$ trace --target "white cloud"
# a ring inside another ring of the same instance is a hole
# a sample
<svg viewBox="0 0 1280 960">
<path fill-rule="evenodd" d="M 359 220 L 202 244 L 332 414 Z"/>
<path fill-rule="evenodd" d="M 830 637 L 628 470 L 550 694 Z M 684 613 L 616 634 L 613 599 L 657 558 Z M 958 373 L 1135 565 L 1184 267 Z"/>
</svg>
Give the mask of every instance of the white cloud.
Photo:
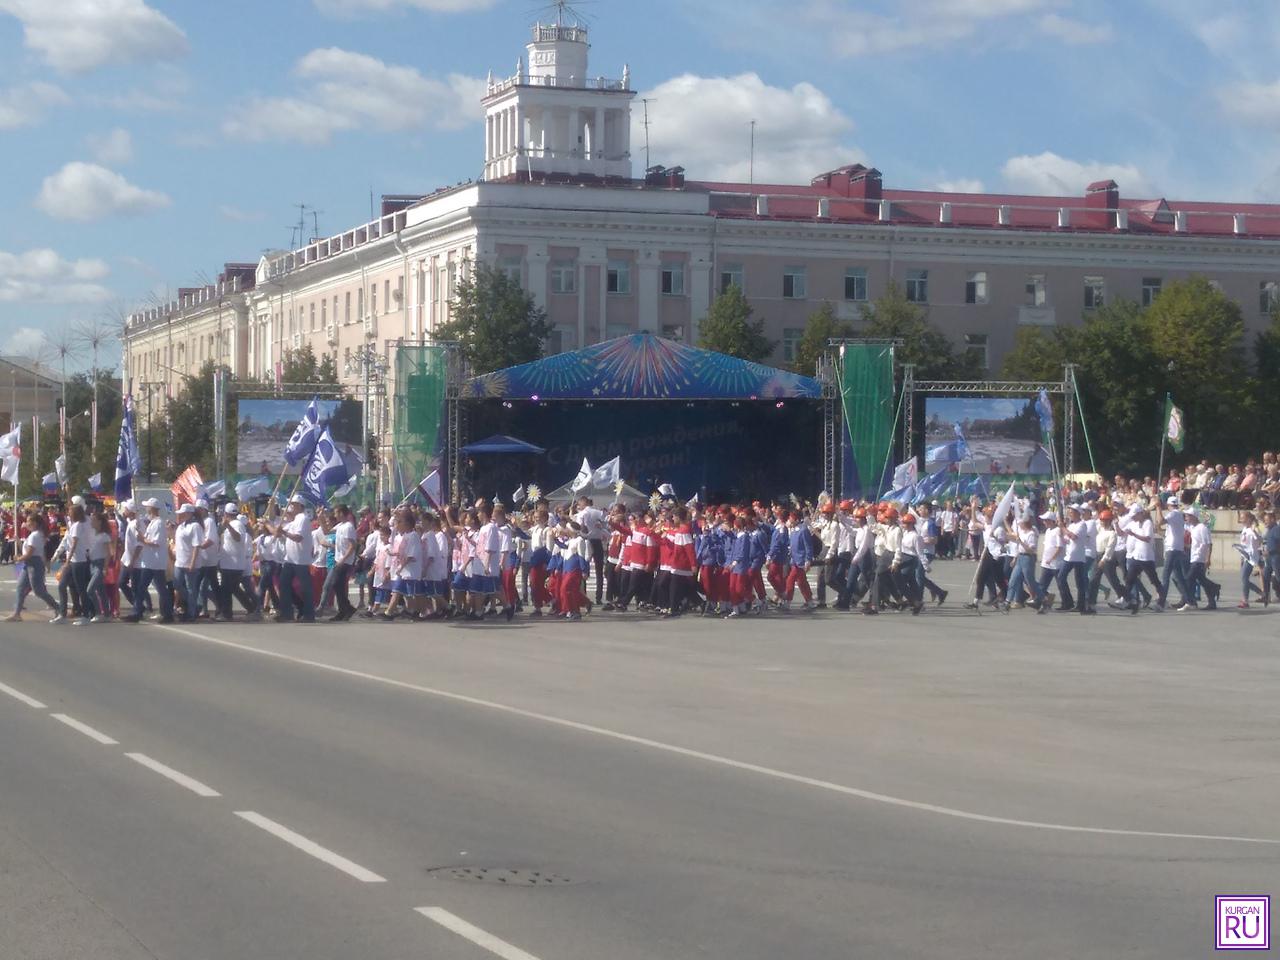
<svg viewBox="0 0 1280 960">
<path fill-rule="evenodd" d="M 0 89 L 0 130 L 9 130 L 37 123 L 49 108 L 68 104 L 71 100 L 61 88 L 46 82 L 37 81 Z"/>
<path fill-rule="evenodd" d="M 884 54 L 919 48 L 939 48 L 962 42 L 991 31 L 993 25 L 1007 22 L 1019 30 L 1031 21 L 1027 19 L 1054 4 L 1056 0 L 898 0 L 891 14 L 881 14 L 837 0 L 808 0 L 799 9 L 800 16 L 819 28 L 837 53 L 848 57 Z"/>
<path fill-rule="evenodd" d="M 986 190 L 982 180 L 974 178 L 956 178 L 942 180 L 935 183 L 933 189 L 941 192 L 956 193 L 981 193 Z"/>
<path fill-rule="evenodd" d="M 52 249 L 38 248 L 15 254 L 0 250 L 0 302 L 29 302 L 82 303 L 101 302 L 110 298 L 110 292 L 98 282 L 108 277 L 109 269 L 105 262 L 94 258 L 67 260 Z"/>
<path fill-rule="evenodd" d="M 1113 38 L 1112 26 L 1107 23 L 1092 24 L 1064 17 L 1056 13 L 1049 13 L 1040 18 L 1037 25 L 1041 32 L 1049 36 L 1056 37 L 1071 45 L 1086 45 L 1110 42 Z"/>
<path fill-rule="evenodd" d="M 1109 163 L 1094 161 L 1082 162 L 1062 157 L 1049 150 L 1036 155 L 1023 155 L 1010 158 L 1001 169 L 1004 181 L 1011 190 L 1027 193 L 1064 196 L 1083 196 L 1086 185 L 1099 180 L 1113 179 L 1118 183 L 1122 196 L 1148 198 L 1160 196 L 1159 192 L 1141 170 L 1133 164 Z"/>
<path fill-rule="evenodd" d="M 35 202 L 38 208 L 56 219 L 82 221 L 96 220 L 107 216 L 139 214 L 168 206 L 171 201 L 167 195 L 133 185 L 119 174 L 101 166 L 77 161 L 66 164 L 61 170 L 44 179 L 41 190 Z"/>
<path fill-rule="evenodd" d="M 224 134 L 235 139 L 255 141 L 277 140 L 324 144 L 339 132 L 364 128 L 387 132 L 429 127 L 455 130 L 481 118 L 480 101 L 485 91 L 485 81 L 453 73 L 442 79 L 423 76 L 414 68 L 389 64 L 367 55 L 335 48 L 313 49 L 296 63 L 293 73 L 305 83 L 306 93 L 300 96 L 251 98 L 222 124 Z"/>
<path fill-rule="evenodd" d="M 319 11 L 327 15 L 345 17 L 369 13 L 385 13 L 401 8 L 414 9 L 429 12 L 446 13 L 476 12 L 494 7 L 496 0 L 314 0 L 314 4 Z"/>
<path fill-rule="evenodd" d="M 22 23 L 25 46 L 37 52 L 55 69 L 69 73 L 85 72 L 110 64 L 172 59 L 187 52 L 187 36 L 173 21 L 141 0 L 0 0 L 0 12 L 12 15 Z"/>
<path fill-rule="evenodd" d="M 769 86 L 754 72 L 731 77 L 704 77 L 688 74 L 673 78 L 640 96 L 658 101 L 649 107 L 651 156 L 653 163 L 685 166 L 691 179 L 747 182 L 750 164 L 750 121 L 756 120 L 754 177 L 756 182 L 807 182 L 807 178 L 838 166 L 867 159 L 860 150 L 844 142 L 854 123 L 821 91 L 807 82 L 787 88 Z M 633 111 L 632 157 L 642 157 L 644 140 L 641 111 Z"/>
<path fill-rule="evenodd" d="M 86 143 L 95 158 L 102 164 L 121 165 L 132 161 L 134 153 L 132 137 L 128 131 L 122 128 L 116 128 L 104 134 L 91 134 L 86 137 Z"/>
<path fill-rule="evenodd" d="M 13 330 L 0 348 L 0 352 L 7 356 L 26 357 L 38 356 L 46 342 L 45 331 L 39 328 L 23 326 Z"/>
<path fill-rule="evenodd" d="M 1247 82 L 1230 85 L 1221 89 L 1218 93 L 1218 98 L 1225 111 L 1234 119 L 1271 126 L 1280 126 L 1280 80 L 1271 83 Z"/>
</svg>

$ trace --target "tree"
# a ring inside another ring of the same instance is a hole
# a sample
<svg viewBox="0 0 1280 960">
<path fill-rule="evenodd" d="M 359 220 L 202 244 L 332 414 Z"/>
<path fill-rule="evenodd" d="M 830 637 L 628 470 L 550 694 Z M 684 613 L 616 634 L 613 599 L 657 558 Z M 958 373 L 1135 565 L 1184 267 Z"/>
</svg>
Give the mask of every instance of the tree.
<svg viewBox="0 0 1280 960">
<path fill-rule="evenodd" d="M 925 380 L 971 379 L 981 375 L 981 366 L 968 351 L 957 353 L 951 341 L 929 321 L 927 311 L 919 304 L 909 301 L 901 287 L 891 280 L 884 294 L 865 308 L 862 335 L 872 339 L 900 339 L 904 341 L 895 358 L 898 364 L 915 364 L 914 377 Z"/>
<path fill-rule="evenodd" d="M 702 322 L 699 343 L 700 347 L 753 362 L 762 362 L 770 358 L 776 345 L 764 335 L 764 320 L 752 320 L 753 311 L 741 289 L 735 285 L 731 286 L 714 300 L 706 317 Z"/>
<path fill-rule="evenodd" d="M 1280 304 L 1272 309 L 1270 327 L 1256 335 L 1254 343 L 1254 383 L 1260 388 L 1256 391 L 1260 402 L 1259 412 L 1263 422 L 1274 424 L 1280 416 L 1280 392 L 1273 386 L 1280 382 Z"/>
<path fill-rule="evenodd" d="M 210 359 L 202 366 L 197 374 L 185 376 L 181 390 L 168 402 L 166 426 L 175 470 L 179 472 L 194 463 L 206 479 L 213 478 L 217 465 L 214 453 L 214 401 L 213 378 L 215 363 Z M 229 451 L 228 462 L 234 464 L 234 458 Z M 235 422 L 229 415 L 228 422 Z"/>
<path fill-rule="evenodd" d="M 284 384 L 335 384 L 339 382 L 336 367 L 336 360 L 333 355 L 326 353 L 317 358 L 310 344 L 306 344 L 299 349 L 286 351 L 283 359 L 281 379 Z"/>
<path fill-rule="evenodd" d="M 855 330 L 851 323 L 837 318 L 833 307 L 830 302 L 826 302 L 807 319 L 803 335 L 795 349 L 794 367 L 797 372 L 807 376 L 814 376 L 817 362 L 824 352 L 830 339 L 848 338 L 854 336 Z"/>
<path fill-rule="evenodd" d="M 456 341 L 475 375 L 539 359 L 543 354 L 544 344 L 553 331 L 544 311 L 536 305 L 532 297 L 504 272 L 478 263 L 472 273 L 458 284 L 449 322 L 438 327 L 434 338 L 441 341 Z"/>
</svg>

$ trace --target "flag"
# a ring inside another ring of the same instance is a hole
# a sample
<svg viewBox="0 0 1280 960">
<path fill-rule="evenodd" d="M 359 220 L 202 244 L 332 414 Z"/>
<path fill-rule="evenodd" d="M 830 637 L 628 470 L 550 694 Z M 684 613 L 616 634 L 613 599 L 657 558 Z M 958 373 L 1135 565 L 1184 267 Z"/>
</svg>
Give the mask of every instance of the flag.
<svg viewBox="0 0 1280 960">
<path fill-rule="evenodd" d="M 993 513 L 991 525 L 994 529 L 1002 526 L 1012 507 L 1014 498 L 1014 483 L 1011 482 L 1008 489 Z"/>
<path fill-rule="evenodd" d="M 327 424 L 321 430 L 315 442 L 312 454 L 302 478 L 301 489 L 302 494 L 316 504 L 326 504 L 331 493 L 348 483 L 350 476 Z"/>
<path fill-rule="evenodd" d="M 618 482 L 621 478 L 620 455 L 615 457 L 593 471 L 591 481 L 594 487 L 608 487 Z"/>
<path fill-rule="evenodd" d="M 575 493 L 587 487 L 592 482 L 593 470 L 585 456 L 582 465 L 577 475 L 572 482 L 570 486 L 571 491 Z"/>
<path fill-rule="evenodd" d="M 925 464 L 944 463 L 958 463 L 966 457 L 966 451 L 962 442 L 957 440 L 927 448 L 925 455 Z"/>
<path fill-rule="evenodd" d="M 432 470 L 417 486 L 416 490 L 422 494 L 436 510 L 443 509 L 443 482 L 438 470 Z"/>
<path fill-rule="evenodd" d="M 42 476 L 42 487 L 44 494 L 53 495 L 57 493 L 59 488 L 58 479 L 55 473 L 52 473 Z"/>
<path fill-rule="evenodd" d="M 102 476 L 100 472 L 92 475 L 88 479 L 88 483 L 92 492 L 97 493 L 102 493 Z"/>
<path fill-rule="evenodd" d="M 917 480 L 918 468 L 917 459 L 914 457 L 895 468 L 892 483 L 895 488 L 914 486 Z"/>
<path fill-rule="evenodd" d="M 1173 405 L 1171 397 L 1167 393 L 1164 423 L 1165 427 L 1164 437 L 1175 451 L 1180 453 L 1183 449 L 1185 438 L 1185 429 L 1182 410 Z"/>
<path fill-rule="evenodd" d="M 175 509 L 183 503 L 194 503 L 198 496 L 198 492 L 203 484 L 203 479 L 197 467 L 190 465 L 177 478 L 170 488 Z"/>
<path fill-rule="evenodd" d="M 200 486 L 198 490 L 199 498 L 209 501 L 224 495 L 226 488 L 225 481 L 219 480 L 209 482 Z"/>
<path fill-rule="evenodd" d="M 673 486 L 669 483 L 662 483 L 658 489 L 658 493 L 665 498 L 674 498 L 675 494 Z"/>
<path fill-rule="evenodd" d="M 271 478 L 267 474 L 237 482 L 235 486 L 235 493 L 238 502 L 247 503 L 261 496 L 267 495 L 271 492 L 272 486 Z"/>
<path fill-rule="evenodd" d="M 512 493 L 512 502 L 513 506 L 523 503 L 526 499 L 525 488 L 522 484 Z"/>
<path fill-rule="evenodd" d="M 54 465 L 54 470 L 58 484 L 61 486 L 66 485 L 67 481 L 66 468 L 66 460 L 65 453 L 61 453 L 55 460 Z"/>
<path fill-rule="evenodd" d="M 972 454 L 961 426 L 958 422 L 953 425 L 954 432 L 957 439 L 957 452 L 959 461 L 972 458 Z"/>
<path fill-rule="evenodd" d="M 121 501 L 131 497 L 134 477 L 141 475 L 141 459 L 137 441 L 134 405 L 131 395 L 125 395 L 124 406 L 116 464 L 114 491 L 117 500 Z"/>
<path fill-rule="evenodd" d="M 693 510 L 697 508 L 699 504 L 699 497 L 698 493 L 695 493 L 692 498 L 685 503 L 686 508 Z"/>
<path fill-rule="evenodd" d="M 1051 442 L 1054 430 L 1053 411 L 1047 391 L 1042 388 L 1035 403 L 1035 409 L 1039 419 L 1042 433 L 1046 439 L 1046 442 Z"/>
<path fill-rule="evenodd" d="M 319 413 L 316 399 L 313 398 L 287 444 L 283 455 L 286 462 L 291 466 L 295 467 L 305 463 L 309 463 L 321 434 Z"/>
<path fill-rule="evenodd" d="M 16 486 L 18 481 L 19 467 L 21 456 L 21 428 L 20 425 L 13 427 L 9 433 L 0 436 L 0 479 L 10 483 Z"/>
</svg>

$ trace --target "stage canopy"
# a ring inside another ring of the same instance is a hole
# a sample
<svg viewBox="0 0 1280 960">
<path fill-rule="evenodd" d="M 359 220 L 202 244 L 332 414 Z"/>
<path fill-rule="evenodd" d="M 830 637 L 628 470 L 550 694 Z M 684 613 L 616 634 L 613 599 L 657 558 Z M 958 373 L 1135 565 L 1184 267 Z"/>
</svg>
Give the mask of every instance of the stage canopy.
<svg viewBox="0 0 1280 960">
<path fill-rule="evenodd" d="M 543 448 L 508 435 L 497 434 L 468 445 L 461 448 L 461 452 L 467 455 L 506 454 L 542 455 L 547 451 Z"/>
<path fill-rule="evenodd" d="M 473 378 L 464 387 L 463 396 L 481 399 L 589 400 L 724 400 L 821 398 L 820 384 L 811 378 L 643 333 L 612 339 L 577 351 L 559 354 Z"/>
</svg>

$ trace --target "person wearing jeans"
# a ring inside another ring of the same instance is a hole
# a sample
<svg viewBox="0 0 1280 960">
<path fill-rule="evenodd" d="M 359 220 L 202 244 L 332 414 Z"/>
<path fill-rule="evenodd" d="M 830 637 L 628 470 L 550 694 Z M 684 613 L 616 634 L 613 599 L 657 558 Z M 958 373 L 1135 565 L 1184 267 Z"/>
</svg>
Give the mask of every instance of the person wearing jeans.
<svg viewBox="0 0 1280 960">
<path fill-rule="evenodd" d="M 327 573 L 322 592 L 321 609 L 325 608 L 331 600 L 336 600 L 337 613 L 331 618 L 331 622 L 342 622 L 350 619 L 356 611 L 349 599 L 349 579 L 356 556 L 357 539 L 356 530 L 349 508 L 343 504 L 334 509 L 335 521 L 332 532 L 334 540 L 334 563 Z"/>
<path fill-rule="evenodd" d="M 310 567 L 314 554 L 313 531 L 311 521 L 305 511 L 306 502 L 299 496 L 295 495 L 289 501 L 284 521 L 273 528 L 276 534 L 284 538 L 285 555 L 281 578 L 279 622 L 293 622 L 296 608 L 300 606 L 301 620 L 308 623 L 315 623 L 315 611 Z"/>
<path fill-rule="evenodd" d="M 174 579 L 184 604 L 183 621 L 195 622 L 199 609 L 199 591 L 201 580 L 199 565 L 200 548 L 205 536 L 203 526 L 196 518 L 195 511 L 191 504 L 182 504 L 177 511 L 178 525 L 174 533 L 173 543 L 174 557 Z"/>
<path fill-rule="evenodd" d="M 1242 597 L 1238 607 L 1248 608 L 1250 591 L 1261 592 L 1251 581 L 1253 570 L 1260 562 L 1259 549 L 1260 539 L 1256 529 L 1256 518 L 1252 512 L 1245 512 L 1242 518 L 1242 526 L 1239 537 L 1238 549 L 1241 554 L 1241 577 Z"/>
<path fill-rule="evenodd" d="M 112 562 L 113 542 L 105 513 L 99 512 L 92 515 L 89 522 L 90 532 L 88 545 L 90 574 L 85 591 L 94 607 L 94 612 L 91 622 L 102 622 L 111 618 L 105 582 L 106 567 Z"/>
<path fill-rule="evenodd" d="M 48 591 L 45 582 L 45 564 L 44 555 L 46 535 L 45 521 L 39 513 L 33 513 L 28 516 L 26 526 L 27 532 L 18 561 L 24 565 L 17 584 L 17 598 L 14 612 L 7 619 L 8 623 L 22 621 L 22 613 L 26 597 L 33 593 L 58 615 L 58 605 Z"/>
<path fill-rule="evenodd" d="M 1157 508 L 1156 519 L 1164 527 L 1164 568 L 1160 583 L 1161 587 L 1157 603 L 1158 608 L 1163 609 L 1167 604 L 1168 592 L 1171 580 L 1180 590 L 1180 607 L 1190 605 L 1190 593 L 1187 583 L 1187 556 L 1185 550 L 1185 537 L 1184 516 L 1175 496 L 1171 496 L 1168 502 L 1169 512 L 1166 516 Z"/>
<path fill-rule="evenodd" d="M 1044 593 L 1035 576 L 1036 553 L 1039 536 L 1033 519 L 1029 516 L 1024 518 L 1019 522 L 1016 537 L 1016 546 L 1018 551 L 1006 594 L 1005 605 L 1007 609 L 1012 603 L 1019 602 L 1021 590 L 1025 587 L 1032 600 L 1032 606 L 1038 610 L 1043 602 Z"/>
<path fill-rule="evenodd" d="M 1212 534 L 1204 520 L 1197 515 L 1192 508 L 1186 508 L 1187 521 L 1191 526 L 1190 568 L 1188 590 L 1193 591 L 1198 586 L 1202 589 L 1207 600 L 1207 609 L 1212 610 L 1217 608 L 1217 601 L 1221 591 L 1221 586 L 1210 580 L 1207 575 L 1207 569 L 1212 555 Z M 1191 609 L 1191 605 L 1179 609 Z"/>
</svg>

